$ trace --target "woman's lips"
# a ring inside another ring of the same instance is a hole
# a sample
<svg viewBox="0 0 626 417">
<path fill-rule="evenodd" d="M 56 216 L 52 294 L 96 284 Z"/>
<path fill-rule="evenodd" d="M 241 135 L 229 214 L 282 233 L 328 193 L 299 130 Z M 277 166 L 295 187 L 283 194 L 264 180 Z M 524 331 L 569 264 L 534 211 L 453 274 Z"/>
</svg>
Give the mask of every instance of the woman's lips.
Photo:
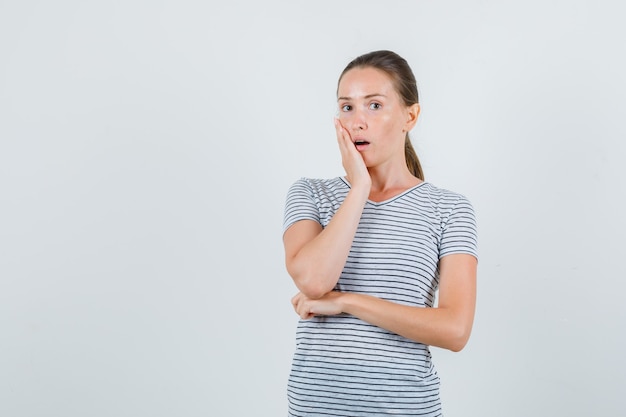
<svg viewBox="0 0 626 417">
<path fill-rule="evenodd" d="M 354 141 L 355 147 L 360 151 L 366 149 L 369 144 L 369 142 L 365 140 L 361 139 L 358 139 Z"/>
</svg>

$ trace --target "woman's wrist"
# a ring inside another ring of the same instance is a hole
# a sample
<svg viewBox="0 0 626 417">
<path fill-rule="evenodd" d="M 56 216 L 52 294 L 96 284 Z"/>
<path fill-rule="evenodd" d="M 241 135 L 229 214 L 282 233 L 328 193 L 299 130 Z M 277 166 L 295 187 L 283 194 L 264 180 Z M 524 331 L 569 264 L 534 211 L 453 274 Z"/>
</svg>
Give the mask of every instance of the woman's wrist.
<svg viewBox="0 0 626 417">
<path fill-rule="evenodd" d="M 359 183 L 351 184 L 351 187 L 350 192 L 360 197 L 365 201 L 369 196 L 369 195 L 371 188 L 371 184 L 370 184 L 366 182 L 362 182 L 364 183 Z"/>
<path fill-rule="evenodd" d="M 340 305 L 342 312 L 348 314 L 352 314 L 355 298 L 357 294 L 348 292 L 341 292 L 340 301 Z"/>
</svg>

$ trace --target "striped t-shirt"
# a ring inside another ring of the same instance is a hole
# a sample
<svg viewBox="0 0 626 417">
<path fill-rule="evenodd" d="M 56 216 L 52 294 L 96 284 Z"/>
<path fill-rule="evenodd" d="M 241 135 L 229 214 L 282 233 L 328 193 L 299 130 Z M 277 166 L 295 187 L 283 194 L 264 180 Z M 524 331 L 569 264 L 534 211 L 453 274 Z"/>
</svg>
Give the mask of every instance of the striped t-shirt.
<svg viewBox="0 0 626 417">
<path fill-rule="evenodd" d="M 296 336 L 296 347 L 288 382 L 289 416 L 440 416 L 439 379 L 431 361 L 431 354 L 427 346 L 370 324 L 347 314 L 321 316 L 299 321 Z M 475 216 L 470 202 L 462 195 L 438 188 L 426 181 L 390 199 L 380 202 L 367 201 L 348 257 L 335 290 L 368 294 L 402 304 L 432 308 L 439 279 L 438 262 L 441 257 L 455 253 L 466 253 L 477 256 L 477 240 Z M 316 221 L 325 227 L 343 202 L 351 186 L 342 178 L 330 179 L 299 178 L 290 188 L 287 195 L 284 220 L 284 231 L 297 221 L 307 219 Z"/>
</svg>

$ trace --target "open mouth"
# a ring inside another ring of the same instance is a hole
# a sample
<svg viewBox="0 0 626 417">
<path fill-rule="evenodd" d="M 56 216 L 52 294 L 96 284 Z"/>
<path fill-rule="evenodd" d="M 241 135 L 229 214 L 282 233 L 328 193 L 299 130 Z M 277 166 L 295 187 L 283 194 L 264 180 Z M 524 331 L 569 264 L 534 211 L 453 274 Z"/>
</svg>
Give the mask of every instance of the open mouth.
<svg viewBox="0 0 626 417">
<path fill-rule="evenodd" d="M 357 146 L 368 145 L 369 143 L 369 142 L 364 140 L 357 140 L 354 142 L 355 146 L 359 147 Z"/>
</svg>

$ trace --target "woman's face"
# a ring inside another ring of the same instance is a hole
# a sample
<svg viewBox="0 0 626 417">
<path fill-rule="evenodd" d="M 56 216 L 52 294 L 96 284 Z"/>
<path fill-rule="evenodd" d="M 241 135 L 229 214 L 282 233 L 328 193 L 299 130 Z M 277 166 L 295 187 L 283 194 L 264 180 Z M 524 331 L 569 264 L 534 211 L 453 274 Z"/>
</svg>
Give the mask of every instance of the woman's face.
<svg viewBox="0 0 626 417">
<path fill-rule="evenodd" d="M 388 161 L 398 161 L 404 165 L 404 145 L 406 133 L 412 128 L 419 112 L 419 105 L 407 107 L 402 100 L 394 87 L 392 80 L 385 72 L 371 67 L 352 69 L 345 73 L 338 86 L 338 97 L 339 119 L 342 125 L 346 128 L 368 167 L 373 167 Z M 415 110 L 412 115 L 411 108 Z"/>
</svg>

